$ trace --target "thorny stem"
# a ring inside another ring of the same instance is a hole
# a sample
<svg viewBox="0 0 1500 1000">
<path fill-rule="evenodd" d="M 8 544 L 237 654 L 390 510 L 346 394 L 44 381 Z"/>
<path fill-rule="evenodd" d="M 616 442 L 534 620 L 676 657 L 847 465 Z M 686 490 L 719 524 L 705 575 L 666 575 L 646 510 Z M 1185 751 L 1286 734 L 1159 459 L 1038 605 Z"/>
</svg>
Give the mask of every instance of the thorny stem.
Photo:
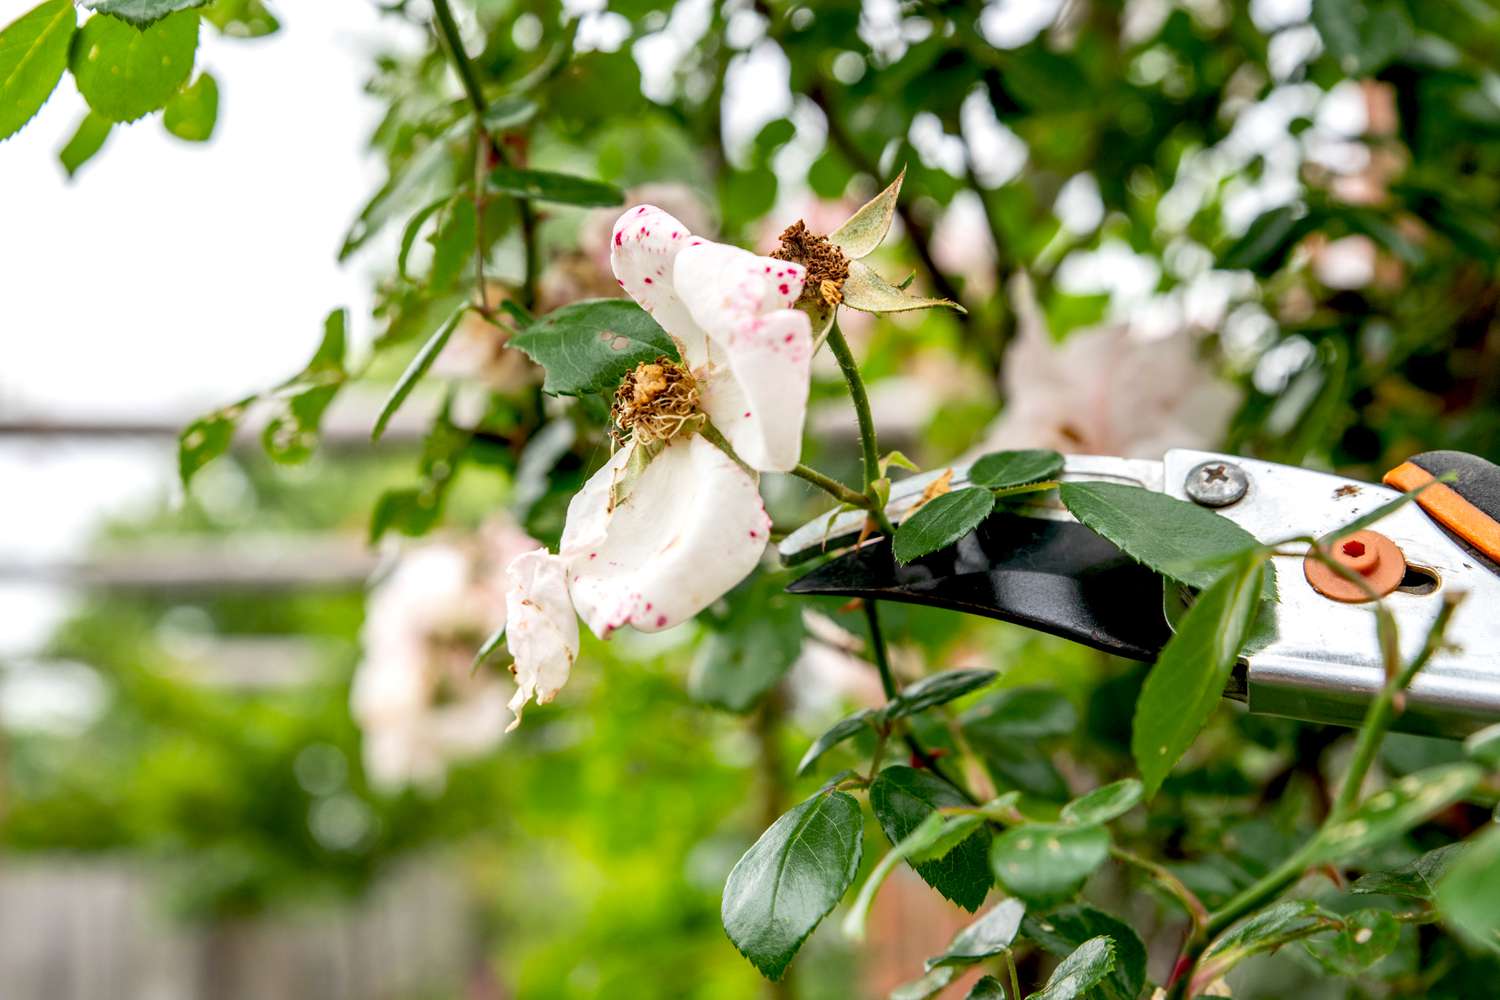
<svg viewBox="0 0 1500 1000">
<path fill-rule="evenodd" d="M 503 145 L 492 141 L 483 120 L 488 106 L 475 69 L 465 52 L 448 0 L 433 0 L 434 16 L 439 33 L 473 110 L 477 129 L 485 138 L 478 153 L 482 163 L 477 171 L 482 173 L 488 152 L 492 150 L 502 165 L 509 167 L 513 165 Z M 523 244 L 525 260 L 521 297 L 523 306 L 529 310 L 535 306 L 539 261 L 535 213 L 530 201 L 517 199 L 519 226 Z M 482 272 L 479 276 L 481 306 L 489 313 Z M 480 254 L 482 258 L 482 213 L 477 223 Z M 476 211 L 480 206 L 479 197 L 484 184 L 480 180 L 476 185 Z"/>
<path fill-rule="evenodd" d="M 867 392 L 859 369 L 846 340 L 835 320 L 829 331 L 827 342 L 844 375 L 857 418 L 863 454 L 863 473 L 864 493 L 868 501 L 866 505 L 880 529 L 889 537 L 893 536 L 894 530 L 874 489 L 874 483 L 880 476 L 877 438 Z"/>
<path fill-rule="evenodd" d="M 1388 680 L 1367 712 L 1359 733 L 1354 758 L 1345 776 L 1335 803 L 1319 832 L 1278 866 L 1210 915 L 1207 924 L 1192 933 L 1185 944 L 1178 965 L 1179 976 L 1171 985 L 1167 1000 L 1179 1000 L 1185 996 L 1200 956 L 1213 938 L 1246 915 L 1272 900 L 1302 877 L 1319 846 L 1323 832 L 1332 824 L 1343 821 L 1357 804 L 1359 793 L 1385 734 L 1400 709 L 1400 697 L 1439 648 L 1449 621 L 1463 595 L 1450 593 L 1444 595 L 1444 600 L 1417 655 L 1406 666 L 1387 674 Z"/>
</svg>

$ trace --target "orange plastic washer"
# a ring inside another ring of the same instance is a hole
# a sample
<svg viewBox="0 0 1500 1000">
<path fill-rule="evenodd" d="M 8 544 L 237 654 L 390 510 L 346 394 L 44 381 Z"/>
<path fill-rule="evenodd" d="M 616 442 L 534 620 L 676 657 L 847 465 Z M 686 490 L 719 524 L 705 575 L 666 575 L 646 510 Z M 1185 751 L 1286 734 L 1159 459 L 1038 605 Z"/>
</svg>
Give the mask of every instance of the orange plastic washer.
<svg viewBox="0 0 1500 1000">
<path fill-rule="evenodd" d="M 1310 554 L 1304 559 L 1304 571 L 1307 581 L 1316 591 L 1334 600 L 1347 603 L 1357 603 L 1388 594 L 1398 586 L 1406 573 L 1406 563 L 1402 551 L 1391 539 L 1375 531 L 1361 530 L 1335 541 L 1329 553 L 1333 560 L 1360 576 L 1368 589 L 1362 588 Z"/>
</svg>

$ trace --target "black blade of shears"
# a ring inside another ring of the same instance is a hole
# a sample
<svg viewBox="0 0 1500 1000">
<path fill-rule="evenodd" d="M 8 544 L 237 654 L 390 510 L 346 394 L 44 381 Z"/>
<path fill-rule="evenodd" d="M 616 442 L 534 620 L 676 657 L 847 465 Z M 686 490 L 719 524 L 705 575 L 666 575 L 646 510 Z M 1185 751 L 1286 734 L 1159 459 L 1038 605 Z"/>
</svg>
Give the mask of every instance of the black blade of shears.
<svg viewBox="0 0 1500 1000">
<path fill-rule="evenodd" d="M 953 546 L 903 566 L 896 564 L 887 540 L 871 543 L 827 562 L 787 587 L 790 593 L 855 597 L 928 605 L 1020 624 L 1121 656 L 1152 662 L 1171 635 L 1164 615 L 1162 578 L 1086 527 L 1076 522 L 1032 518 L 998 512 Z"/>
</svg>

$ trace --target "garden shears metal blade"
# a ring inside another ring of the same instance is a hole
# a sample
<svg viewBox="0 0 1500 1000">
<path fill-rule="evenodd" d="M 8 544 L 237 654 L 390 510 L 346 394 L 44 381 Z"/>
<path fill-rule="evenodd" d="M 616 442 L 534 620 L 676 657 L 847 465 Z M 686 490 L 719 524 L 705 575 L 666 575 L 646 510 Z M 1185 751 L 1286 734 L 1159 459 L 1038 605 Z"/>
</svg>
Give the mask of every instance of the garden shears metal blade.
<svg viewBox="0 0 1500 1000">
<path fill-rule="evenodd" d="M 1464 591 L 1467 598 L 1454 614 L 1443 647 L 1415 679 L 1396 729 L 1459 738 L 1500 719 L 1500 467 L 1462 452 L 1420 454 L 1387 474 L 1384 485 L 1220 453 L 1178 449 L 1157 462 L 1098 456 L 1067 456 L 1062 480 L 1122 482 L 1214 509 L 1267 544 L 1295 536 L 1322 537 L 1438 476 L 1451 475 L 1354 537 L 1341 561 L 1367 565 L 1399 627 L 1403 657 L 1415 656 L 1446 592 Z M 1153 661 L 1172 634 L 1168 609 L 1182 607 L 1183 591 L 1071 517 L 1054 490 L 1007 498 L 982 525 L 950 547 L 901 566 L 892 558 L 889 539 L 873 539 L 825 562 L 787 588 L 793 593 L 835 595 L 923 604 L 1017 623 L 1132 659 Z M 1246 702 L 1250 712 L 1356 726 L 1386 679 L 1372 604 L 1360 594 L 1339 593 L 1339 579 L 1320 578 L 1300 544 L 1272 555 L 1280 599 L 1270 607 L 1275 636 L 1243 656 L 1225 694 Z M 865 512 L 848 510 L 816 518 L 781 541 L 780 554 L 791 565 L 851 546 L 864 526 Z M 912 476 L 893 486 L 886 513 L 897 524 L 919 505 L 927 488 L 948 470 Z M 967 485 L 967 468 L 954 467 L 950 486 Z"/>
</svg>

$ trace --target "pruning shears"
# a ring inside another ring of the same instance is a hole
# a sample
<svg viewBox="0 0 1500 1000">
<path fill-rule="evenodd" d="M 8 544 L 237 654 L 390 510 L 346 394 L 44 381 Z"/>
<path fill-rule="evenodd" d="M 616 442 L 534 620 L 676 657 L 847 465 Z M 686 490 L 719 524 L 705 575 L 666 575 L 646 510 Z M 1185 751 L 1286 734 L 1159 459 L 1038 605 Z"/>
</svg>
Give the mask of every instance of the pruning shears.
<svg viewBox="0 0 1500 1000">
<path fill-rule="evenodd" d="M 1398 626 L 1403 657 L 1416 654 L 1446 592 L 1467 592 L 1446 632 L 1444 645 L 1415 679 L 1395 728 L 1428 735 L 1462 737 L 1500 720 L 1500 467 L 1474 455 L 1449 451 L 1421 453 L 1384 475 L 1382 486 L 1305 469 L 1211 452 L 1179 449 L 1156 461 L 1078 455 L 1065 458 L 1063 481 L 1103 481 L 1133 485 L 1207 507 L 1268 543 L 1296 535 L 1321 537 L 1415 488 L 1425 489 L 1369 528 L 1340 540 L 1332 554 L 1369 584 L 1350 593 L 1347 578 L 1302 553 L 1283 549 L 1273 556 L 1280 598 L 1273 606 L 1275 638 L 1241 657 L 1225 692 L 1255 713 L 1356 726 L 1386 681 L 1370 591 L 1381 593 Z M 1158 575 L 1073 518 L 1052 490 L 1013 497 L 957 544 L 902 566 L 895 563 L 887 538 L 856 545 L 866 513 L 851 509 L 815 519 L 782 540 L 779 552 L 789 565 L 856 544 L 791 584 L 789 591 L 923 604 L 1016 623 L 1136 660 L 1153 662 L 1173 633 L 1169 619 L 1183 594 Z M 897 523 L 918 506 L 929 486 L 948 470 L 909 477 L 893 486 L 885 513 Z M 952 486 L 967 484 L 967 468 L 954 467 Z"/>
</svg>

